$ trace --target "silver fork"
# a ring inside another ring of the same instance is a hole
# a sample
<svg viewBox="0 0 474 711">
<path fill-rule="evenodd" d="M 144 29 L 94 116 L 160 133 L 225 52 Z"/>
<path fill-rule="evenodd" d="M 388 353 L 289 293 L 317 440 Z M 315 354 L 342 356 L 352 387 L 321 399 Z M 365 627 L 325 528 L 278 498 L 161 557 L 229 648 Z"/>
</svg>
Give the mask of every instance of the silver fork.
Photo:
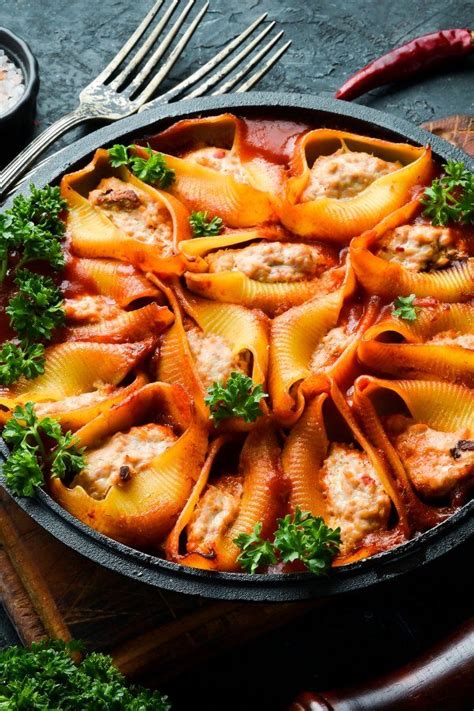
<svg viewBox="0 0 474 711">
<path fill-rule="evenodd" d="M 240 47 L 249 36 L 266 18 L 266 14 L 261 16 L 202 67 L 172 89 L 153 101 L 147 102 L 168 74 L 189 41 L 210 4 L 205 3 L 151 81 L 145 84 L 148 77 L 163 56 L 184 23 L 195 2 L 190 0 L 143 67 L 130 82 L 126 81 L 154 46 L 157 38 L 163 31 L 178 4 L 178 0 L 172 0 L 162 17 L 143 44 L 117 75 L 116 73 L 140 40 L 163 4 L 163 0 L 157 1 L 122 48 L 102 72 L 81 92 L 79 107 L 53 124 L 24 149 L 0 174 L 0 196 L 17 187 L 18 179 L 43 151 L 63 134 L 76 125 L 92 119 L 116 120 L 161 103 L 165 103 L 180 95 L 220 64 L 236 49 Z M 224 65 L 210 77 L 184 96 L 200 96 L 222 80 L 260 44 L 274 26 L 274 21 L 256 36 L 239 54 Z M 224 93 L 235 87 L 270 50 L 284 33 L 279 33 L 265 45 L 237 74 L 213 93 Z M 292 43 L 288 42 L 269 58 L 265 64 L 237 88 L 237 91 L 247 91 L 268 71 Z M 28 178 L 28 173 L 19 183 Z"/>
</svg>

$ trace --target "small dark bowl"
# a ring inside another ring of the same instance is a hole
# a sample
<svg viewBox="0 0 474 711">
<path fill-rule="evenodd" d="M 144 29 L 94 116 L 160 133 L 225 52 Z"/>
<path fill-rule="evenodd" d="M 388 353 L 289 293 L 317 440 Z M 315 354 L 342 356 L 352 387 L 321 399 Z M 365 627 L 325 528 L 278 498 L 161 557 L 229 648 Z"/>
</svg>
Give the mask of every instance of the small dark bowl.
<svg viewBox="0 0 474 711">
<path fill-rule="evenodd" d="M 26 42 L 7 29 L 0 27 L 0 48 L 4 50 L 7 55 L 23 72 L 25 87 L 24 93 L 17 103 L 7 112 L 0 115 L 0 134 L 2 138 L 2 145 L 0 151 L 0 164 L 4 163 L 11 158 L 28 139 L 31 134 L 36 110 L 36 102 L 39 86 L 39 71 L 37 61 Z"/>
</svg>

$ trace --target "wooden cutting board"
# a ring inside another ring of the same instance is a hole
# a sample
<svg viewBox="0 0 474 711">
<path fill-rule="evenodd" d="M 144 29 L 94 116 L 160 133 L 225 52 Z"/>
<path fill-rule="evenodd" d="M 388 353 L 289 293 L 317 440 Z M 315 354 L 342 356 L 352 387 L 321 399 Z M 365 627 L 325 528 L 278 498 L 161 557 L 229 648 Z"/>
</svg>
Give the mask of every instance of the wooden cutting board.
<svg viewBox="0 0 474 711">
<path fill-rule="evenodd" d="M 287 623 L 312 607 L 330 603 L 314 601 L 302 603 L 260 604 L 216 602 L 156 589 L 104 569 L 63 545 L 26 516 L 4 491 L 0 493 L 0 598 L 21 640 L 26 644 L 51 636 L 65 639 L 74 638 L 83 640 L 89 648 L 110 652 L 120 669 L 131 676 L 140 676 L 153 666 L 156 684 L 177 676 L 193 665 L 197 654 L 201 661 Z M 466 116 L 451 116 L 444 119 L 425 123 L 423 127 L 452 142 L 474 155 L 474 118 Z"/>
</svg>

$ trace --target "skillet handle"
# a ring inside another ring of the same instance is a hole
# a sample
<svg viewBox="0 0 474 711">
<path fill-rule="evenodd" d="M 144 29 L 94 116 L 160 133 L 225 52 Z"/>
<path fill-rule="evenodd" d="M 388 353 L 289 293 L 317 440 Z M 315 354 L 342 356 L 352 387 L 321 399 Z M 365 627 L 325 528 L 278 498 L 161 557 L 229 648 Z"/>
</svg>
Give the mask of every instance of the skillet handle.
<svg viewBox="0 0 474 711">
<path fill-rule="evenodd" d="M 474 708 L 474 618 L 465 623 L 453 634 L 412 662 L 394 671 L 361 685 L 345 689 L 320 693 L 305 692 L 300 695 L 291 706 L 289 711 L 401 711 L 443 711 L 466 711 Z"/>
</svg>

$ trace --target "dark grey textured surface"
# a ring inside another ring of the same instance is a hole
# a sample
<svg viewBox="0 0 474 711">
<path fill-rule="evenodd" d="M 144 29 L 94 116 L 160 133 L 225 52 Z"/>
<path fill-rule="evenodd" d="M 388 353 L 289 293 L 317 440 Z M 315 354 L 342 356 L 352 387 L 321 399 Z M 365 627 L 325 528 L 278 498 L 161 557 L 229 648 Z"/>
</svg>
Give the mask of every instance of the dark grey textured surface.
<svg viewBox="0 0 474 711">
<path fill-rule="evenodd" d="M 396 2 L 367 0 L 349 0 L 334 2 L 327 0 L 236 0 L 210 0 L 211 6 L 188 48 L 173 70 L 172 80 L 184 77 L 204 62 L 261 13 L 265 11 L 285 30 L 285 38 L 293 40 L 293 45 L 277 66 L 259 84 L 258 89 L 309 93 L 334 92 L 349 74 L 388 49 L 426 32 L 449 27 L 474 26 L 474 3 L 466 0 L 448 0 L 443 3 L 430 0 L 400 0 Z M 69 0 L 1 0 L 0 5 L 0 24 L 10 28 L 27 39 L 39 59 L 41 78 L 36 131 L 41 130 L 75 106 L 79 91 L 112 57 L 152 4 L 152 0 Z M 358 101 L 374 107 L 390 111 L 417 123 L 452 113 L 472 113 L 474 108 L 474 58 L 457 67 L 417 80 L 377 90 Z M 80 128 L 72 136 L 81 134 Z"/>
<path fill-rule="evenodd" d="M 391 587 L 381 595 L 349 600 L 325 620 L 314 617 L 295 627 L 294 635 L 275 633 L 252 648 L 246 647 L 216 664 L 207 709 L 223 708 L 222 697 L 227 709 L 284 709 L 295 692 L 304 687 L 320 688 L 358 680 L 401 663 L 432 642 L 469 613 L 471 608 L 468 579 L 450 571 L 462 571 L 466 556 L 459 556 L 450 569 L 439 565 L 425 574 L 425 588 L 422 592 L 414 580 L 398 589 Z M 172 73 L 175 81 L 194 70 L 264 10 L 280 24 L 294 44 L 278 66 L 259 84 L 259 89 L 312 93 L 333 92 L 349 74 L 387 49 L 426 32 L 449 27 L 474 26 L 474 3 L 461 0 L 441 3 L 424 0 L 399 0 L 395 4 L 385 0 L 348 0 L 339 3 L 326 0 L 294 0 L 289 8 L 288 0 L 211 0 L 211 8 L 187 51 Z M 39 60 L 42 81 L 38 104 L 37 132 L 75 106 L 79 90 L 108 62 L 151 4 L 153 0 L 0 0 L 0 24 L 11 28 L 29 41 Z M 417 123 L 452 113 L 474 113 L 474 66 L 472 58 L 461 67 L 373 92 L 359 102 L 389 111 Z M 169 689 L 179 708 L 190 708 L 184 687 L 199 689 L 207 670 L 198 669 L 199 679 Z M 316 646 L 325 653 L 314 658 L 300 640 L 306 636 L 319 641 Z M 11 641 L 11 627 L 2 624 L 2 612 L 0 607 L 0 644 Z M 270 647 L 278 650 L 270 666 L 261 667 Z M 75 133 L 61 143 L 69 143 Z"/>
</svg>

